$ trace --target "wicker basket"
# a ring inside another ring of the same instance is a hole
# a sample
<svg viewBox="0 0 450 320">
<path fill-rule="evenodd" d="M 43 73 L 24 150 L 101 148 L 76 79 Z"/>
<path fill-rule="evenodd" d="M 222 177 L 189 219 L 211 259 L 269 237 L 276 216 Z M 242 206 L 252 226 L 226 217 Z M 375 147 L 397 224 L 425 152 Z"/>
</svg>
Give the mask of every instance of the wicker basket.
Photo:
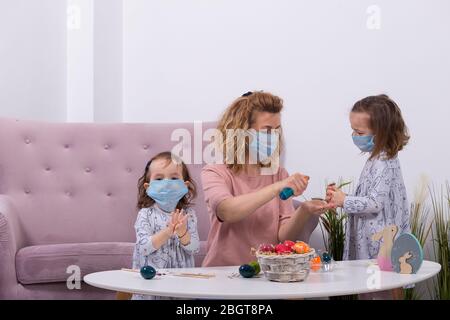
<svg viewBox="0 0 450 320">
<path fill-rule="evenodd" d="M 315 255 L 315 250 L 311 248 L 309 253 L 304 254 L 274 255 L 261 254 L 257 252 L 256 254 L 258 261 L 265 276 L 268 280 L 280 282 L 295 282 L 304 281 L 309 274 L 310 268 L 310 259 Z"/>
</svg>

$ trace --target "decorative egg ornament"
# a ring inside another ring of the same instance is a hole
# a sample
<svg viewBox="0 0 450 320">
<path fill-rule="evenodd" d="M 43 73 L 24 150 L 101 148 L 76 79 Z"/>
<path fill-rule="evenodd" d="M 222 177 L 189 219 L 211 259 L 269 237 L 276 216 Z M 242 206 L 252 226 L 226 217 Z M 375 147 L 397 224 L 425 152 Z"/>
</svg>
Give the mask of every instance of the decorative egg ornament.
<svg viewBox="0 0 450 320">
<path fill-rule="evenodd" d="M 248 264 L 254 269 L 254 275 L 258 275 L 261 271 L 261 268 L 258 262 L 259 261 L 253 261 Z"/>
<path fill-rule="evenodd" d="M 245 278 L 252 278 L 255 274 L 255 270 L 252 266 L 248 264 L 245 264 L 240 266 L 239 271 L 240 275 Z"/>
<path fill-rule="evenodd" d="M 332 259 L 329 253 L 327 252 L 323 252 L 322 255 L 322 259 L 324 263 L 328 263 L 331 262 Z"/>
<path fill-rule="evenodd" d="M 392 248 L 391 255 L 391 260 L 394 271 L 398 273 L 409 274 L 415 274 L 420 268 L 422 264 L 423 260 L 423 250 L 417 238 L 413 235 L 409 233 L 404 233 L 397 238 L 394 243 Z"/>
<path fill-rule="evenodd" d="M 260 252 L 269 253 L 274 253 L 275 251 L 275 247 L 271 244 L 263 244 L 259 246 L 259 250 Z"/>
<path fill-rule="evenodd" d="M 300 242 L 295 243 L 292 247 L 293 250 L 298 254 L 304 254 L 309 252 L 310 250 L 309 245 L 304 242 L 298 241 Z"/>
<path fill-rule="evenodd" d="M 151 266 L 145 266 L 140 269 L 140 273 L 143 278 L 147 280 L 153 279 L 154 278 L 156 274 L 156 269 Z"/>
</svg>

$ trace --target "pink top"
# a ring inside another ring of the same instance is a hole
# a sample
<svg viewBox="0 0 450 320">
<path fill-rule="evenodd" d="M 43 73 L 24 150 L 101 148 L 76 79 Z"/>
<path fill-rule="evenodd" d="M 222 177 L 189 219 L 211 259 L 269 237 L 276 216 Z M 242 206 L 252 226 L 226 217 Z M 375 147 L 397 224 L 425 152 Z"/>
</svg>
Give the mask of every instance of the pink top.
<svg viewBox="0 0 450 320">
<path fill-rule="evenodd" d="M 257 259 L 251 255 L 251 247 L 256 248 L 263 243 L 278 244 L 278 230 L 280 225 L 284 220 L 289 219 L 295 210 L 293 204 L 292 198 L 283 201 L 276 197 L 239 222 L 234 223 L 220 222 L 216 215 L 217 206 L 224 200 L 232 197 L 250 193 L 288 177 L 288 173 L 284 168 L 280 168 L 276 174 L 272 175 L 249 176 L 245 173 L 234 173 L 224 165 L 208 165 L 203 168 L 201 175 L 205 198 L 211 221 L 211 227 L 207 242 L 207 253 L 202 266 L 219 266 L 240 265 Z"/>
</svg>

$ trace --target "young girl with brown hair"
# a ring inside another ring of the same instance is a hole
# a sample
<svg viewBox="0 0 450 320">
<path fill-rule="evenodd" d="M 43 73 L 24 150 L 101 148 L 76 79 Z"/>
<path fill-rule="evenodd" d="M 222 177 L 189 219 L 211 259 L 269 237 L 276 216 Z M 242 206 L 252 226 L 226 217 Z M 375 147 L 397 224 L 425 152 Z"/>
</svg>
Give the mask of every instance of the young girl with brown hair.
<svg viewBox="0 0 450 320">
<path fill-rule="evenodd" d="M 147 264 L 156 268 L 185 268 L 194 267 L 194 255 L 199 249 L 199 237 L 197 229 L 197 219 L 195 213 L 191 207 L 192 201 L 196 195 L 196 188 L 185 164 L 177 157 L 169 152 L 162 152 L 153 157 L 146 165 L 144 173 L 138 182 L 138 216 L 135 224 L 136 236 L 136 243 L 133 258 L 133 268 L 139 269 Z M 133 299 L 155 299 L 156 297 L 133 295 Z"/>
<path fill-rule="evenodd" d="M 398 234 L 410 231 L 410 219 L 409 204 L 398 157 L 398 152 L 402 150 L 409 140 L 409 134 L 400 110 L 396 103 L 386 95 L 368 96 L 355 103 L 350 114 L 350 121 L 353 132 L 352 138 L 355 145 L 364 153 L 370 154 L 361 175 L 354 195 L 347 195 L 333 185 L 328 186 L 327 199 L 334 207 L 343 207 L 348 216 L 344 254 L 344 260 L 373 259 L 377 257 L 380 247 L 380 241 L 374 241 L 371 236 L 390 225 L 396 225 Z M 389 268 L 390 261 L 386 261 L 387 266 L 381 266 Z"/>
</svg>

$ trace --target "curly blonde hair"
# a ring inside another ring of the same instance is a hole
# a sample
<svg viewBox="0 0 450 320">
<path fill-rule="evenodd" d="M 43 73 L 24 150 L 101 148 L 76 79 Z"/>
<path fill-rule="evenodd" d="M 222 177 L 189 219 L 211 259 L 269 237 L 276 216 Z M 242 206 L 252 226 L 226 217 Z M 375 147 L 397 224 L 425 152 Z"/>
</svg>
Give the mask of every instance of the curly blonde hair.
<svg viewBox="0 0 450 320">
<path fill-rule="evenodd" d="M 249 92 L 234 100 L 229 107 L 225 110 L 220 119 L 217 126 L 217 130 L 221 133 L 220 139 L 216 141 L 223 154 L 223 159 L 229 169 L 238 172 L 244 168 L 246 164 L 240 161 L 241 157 L 249 154 L 249 140 L 247 136 L 242 143 L 238 143 L 238 133 L 250 129 L 254 122 L 256 113 L 259 112 L 280 113 L 283 108 L 283 102 L 281 98 L 268 92 L 257 91 L 259 92 Z M 274 154 L 280 154 L 282 149 L 282 135 L 280 126 L 279 135 L 279 144 Z M 266 167 L 270 165 L 270 161 L 268 164 L 258 163 L 259 167 Z"/>
</svg>

